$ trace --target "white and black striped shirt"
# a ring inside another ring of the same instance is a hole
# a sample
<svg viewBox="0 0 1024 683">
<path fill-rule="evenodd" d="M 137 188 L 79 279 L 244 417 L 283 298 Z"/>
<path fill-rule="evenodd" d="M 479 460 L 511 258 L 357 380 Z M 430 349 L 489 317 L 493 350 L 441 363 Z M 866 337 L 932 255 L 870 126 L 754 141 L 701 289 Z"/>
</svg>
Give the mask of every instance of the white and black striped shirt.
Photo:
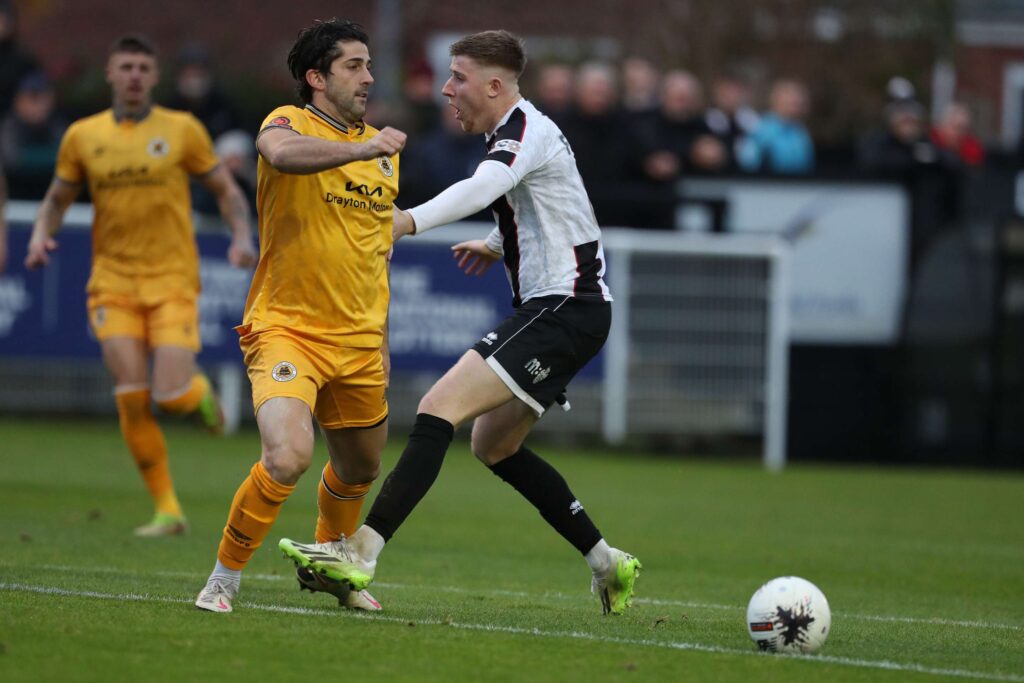
<svg viewBox="0 0 1024 683">
<path fill-rule="evenodd" d="M 488 246 L 503 255 L 516 306 L 532 298 L 551 295 L 566 295 L 613 300 L 603 277 L 606 266 L 598 225 L 570 146 L 556 124 L 525 99 L 520 99 L 505 115 L 491 134 L 486 137 L 488 153 L 480 165 L 497 165 L 511 177 L 514 186 L 490 205 L 498 225 L 488 238 Z"/>
</svg>

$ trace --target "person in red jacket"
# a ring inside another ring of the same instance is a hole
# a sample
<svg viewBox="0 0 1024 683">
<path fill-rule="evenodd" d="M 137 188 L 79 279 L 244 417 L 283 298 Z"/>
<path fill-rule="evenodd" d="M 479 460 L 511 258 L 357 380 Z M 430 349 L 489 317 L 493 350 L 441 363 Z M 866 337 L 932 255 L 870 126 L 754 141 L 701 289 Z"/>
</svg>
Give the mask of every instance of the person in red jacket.
<svg viewBox="0 0 1024 683">
<path fill-rule="evenodd" d="M 972 116 L 966 105 L 960 102 L 952 102 L 947 107 L 941 120 L 931 129 L 930 138 L 936 147 L 951 153 L 964 164 L 968 166 L 979 166 L 984 163 L 985 155 L 984 147 L 978 139 L 972 132 Z"/>
</svg>

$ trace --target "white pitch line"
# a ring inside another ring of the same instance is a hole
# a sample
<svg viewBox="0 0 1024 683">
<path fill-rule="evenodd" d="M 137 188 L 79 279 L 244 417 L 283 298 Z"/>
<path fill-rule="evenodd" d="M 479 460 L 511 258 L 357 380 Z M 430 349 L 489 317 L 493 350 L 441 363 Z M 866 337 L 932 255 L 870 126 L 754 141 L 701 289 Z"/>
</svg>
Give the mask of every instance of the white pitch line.
<svg viewBox="0 0 1024 683">
<path fill-rule="evenodd" d="M 594 642 L 731 655 L 767 657 L 771 655 L 750 650 L 676 641 L 667 641 L 609 636 L 579 631 L 559 631 L 488 624 L 453 622 L 430 619 L 412 619 L 375 614 L 281 606 L 242 602 L 240 606 L 261 611 L 336 618 L 361 619 L 422 625 L 446 626 L 457 629 L 547 638 L 584 640 Z M 1012 683 L 1024 683 L 1024 676 L 957 669 L 946 669 L 911 663 L 902 663 L 885 660 L 869 660 L 823 655 L 787 655 L 787 658 L 816 663 L 825 663 L 852 667 L 916 673 Z M 131 593 L 119 594 L 72 590 L 55 587 L 0 582 L 0 590 L 14 591 L 48 595 L 122 601 L 191 604 L 191 599 Z"/>
<path fill-rule="evenodd" d="M 893 623 L 919 624 L 984 629 L 1022 631 L 1024 627 L 1014 624 L 973 620 L 957 620 L 940 617 L 913 617 L 851 613 L 839 611 L 832 614 L 848 619 Z M 432 585 L 427 586 L 382 582 L 374 582 L 376 586 L 395 590 L 430 591 L 459 594 L 486 595 L 509 597 L 535 597 L 539 595 L 546 598 L 580 601 L 581 596 L 552 592 L 534 593 L 497 589 L 479 589 Z M 661 606 L 743 612 L 743 606 L 680 600 L 633 597 L 633 603 Z M 60 565 L 38 565 L 39 569 L 66 572 L 90 571 L 96 573 L 133 575 L 137 573 L 108 567 L 79 567 Z M 154 571 L 146 574 L 174 578 L 204 579 L 208 575 L 195 572 L 173 571 Z M 293 582 L 295 577 L 273 574 L 245 574 L 246 580 L 281 581 Z M 13 565 L 0 565 L 14 568 Z"/>
</svg>

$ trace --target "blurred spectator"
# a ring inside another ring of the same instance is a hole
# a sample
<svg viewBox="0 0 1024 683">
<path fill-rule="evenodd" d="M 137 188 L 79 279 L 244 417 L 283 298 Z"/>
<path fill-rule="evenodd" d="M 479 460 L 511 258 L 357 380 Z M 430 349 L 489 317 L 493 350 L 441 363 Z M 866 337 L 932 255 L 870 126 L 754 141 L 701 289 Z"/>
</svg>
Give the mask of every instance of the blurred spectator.
<svg viewBox="0 0 1024 683">
<path fill-rule="evenodd" d="M 254 216 L 256 208 L 256 155 L 255 140 L 248 132 L 241 130 L 231 130 L 214 140 L 214 150 L 221 162 L 232 175 L 249 204 Z M 193 183 L 192 189 L 194 209 L 200 213 L 212 216 L 219 216 L 219 210 L 216 198 L 199 183 Z"/>
<path fill-rule="evenodd" d="M 243 127 L 243 122 L 235 106 L 217 84 L 211 67 L 209 52 L 202 46 L 194 43 L 183 46 L 177 56 L 177 70 L 174 83 L 174 90 L 166 103 L 169 108 L 191 112 L 204 124 L 213 140 L 229 131 Z"/>
<path fill-rule="evenodd" d="M 805 87 L 796 80 L 779 80 L 773 85 L 770 96 L 770 111 L 763 116 L 754 132 L 741 143 L 738 158 L 739 163 L 744 170 L 752 172 L 765 172 L 783 174 L 805 174 L 811 172 L 814 166 L 814 147 L 810 136 L 802 121 L 808 113 L 808 97 Z"/>
<path fill-rule="evenodd" d="M 404 207 L 418 205 L 432 198 L 451 185 L 471 176 L 485 155 L 487 149 L 481 137 L 464 133 L 453 109 L 445 106 L 440 116 L 441 124 L 437 129 L 417 138 L 411 138 L 401 157 L 399 204 Z M 466 220 L 493 220 L 490 212 L 486 210 Z"/>
<path fill-rule="evenodd" d="M 891 77 L 887 83 L 886 88 L 886 93 L 890 102 L 916 100 L 916 89 L 912 83 L 907 79 L 901 76 Z"/>
<path fill-rule="evenodd" d="M 972 131 L 972 120 L 970 112 L 965 104 L 958 102 L 952 102 L 946 108 L 942 118 L 931 130 L 930 137 L 933 144 L 939 149 L 950 153 L 960 160 L 965 166 L 979 166 L 984 163 L 985 155 L 984 147 Z"/>
<path fill-rule="evenodd" d="M 870 174 L 898 180 L 903 183 L 911 197 L 911 225 L 910 248 L 912 264 L 918 262 L 934 238 L 942 232 L 959 211 L 959 201 L 955 170 L 961 166 L 954 154 L 937 148 L 929 138 L 922 105 L 913 100 L 894 100 L 885 109 L 886 129 L 867 135 L 860 148 L 860 165 Z"/>
<path fill-rule="evenodd" d="M 702 86 L 690 72 L 675 70 L 666 73 L 662 79 L 660 89 L 660 105 L 655 111 L 635 116 L 636 141 L 631 158 L 642 188 L 640 197 L 632 211 L 637 220 L 626 224 L 654 228 L 670 229 L 674 227 L 677 199 L 675 181 L 685 174 L 720 170 L 726 164 L 728 156 L 722 143 L 712 136 L 704 120 Z"/>
<path fill-rule="evenodd" d="M 62 135 L 67 126 L 55 111 L 55 94 L 47 78 L 37 71 L 23 78 L 16 92 L 11 110 L 0 123 L 0 151 L 7 174 L 10 196 L 22 199 L 41 199 L 45 194 L 53 173 Z"/>
<path fill-rule="evenodd" d="M 715 79 L 712 86 L 712 105 L 705 114 L 705 123 L 712 135 L 722 143 L 728 156 L 727 167 L 731 170 L 736 170 L 738 166 L 736 159 L 743 140 L 755 130 L 759 122 L 759 115 L 749 106 L 750 98 L 750 90 L 746 80 L 735 74 L 723 74 Z"/>
<path fill-rule="evenodd" d="M 622 105 L 626 112 L 642 114 L 654 111 L 658 106 L 659 71 L 649 60 L 639 57 L 627 57 L 621 65 L 622 83 Z"/>
<path fill-rule="evenodd" d="M 618 107 L 618 96 L 614 70 L 605 63 L 591 62 L 582 65 L 577 72 L 574 105 L 560 127 L 568 140 L 574 153 L 578 168 L 585 183 L 599 223 L 606 225 L 625 225 L 630 217 L 620 198 L 622 191 L 621 183 L 626 180 L 627 138 L 624 118 Z"/>
<path fill-rule="evenodd" d="M 404 118 L 398 125 L 412 138 L 436 130 L 441 126 L 441 105 L 436 98 L 433 71 L 427 62 L 422 60 L 414 63 L 408 68 L 403 87 L 403 99 L 402 106 Z M 374 119 L 374 125 L 381 125 L 378 119 Z"/>
<path fill-rule="evenodd" d="M 928 137 L 924 119 L 924 108 L 915 100 L 895 100 L 886 107 L 886 129 L 866 136 L 860 148 L 860 164 L 868 172 L 892 175 L 906 175 L 919 166 L 935 164 L 940 161 L 939 151 Z"/>
<path fill-rule="evenodd" d="M 661 86 L 661 102 L 658 110 L 638 123 L 638 149 L 642 155 L 641 168 L 647 178 L 660 182 L 673 180 L 685 172 L 715 171 L 724 168 L 728 160 L 728 155 L 723 145 L 711 134 L 704 117 L 702 88 L 698 80 L 688 72 L 676 69 L 665 74 Z"/>
<path fill-rule="evenodd" d="M 11 108 L 15 92 L 22 79 L 29 74 L 38 71 L 40 67 L 35 58 L 17 43 L 17 14 L 14 3 L 8 0 L 0 0 L 0 115 L 4 114 Z"/>
<path fill-rule="evenodd" d="M 575 73 L 572 67 L 566 64 L 556 63 L 549 63 L 540 67 L 537 79 L 535 105 L 546 115 L 561 127 L 572 106 Z"/>
</svg>

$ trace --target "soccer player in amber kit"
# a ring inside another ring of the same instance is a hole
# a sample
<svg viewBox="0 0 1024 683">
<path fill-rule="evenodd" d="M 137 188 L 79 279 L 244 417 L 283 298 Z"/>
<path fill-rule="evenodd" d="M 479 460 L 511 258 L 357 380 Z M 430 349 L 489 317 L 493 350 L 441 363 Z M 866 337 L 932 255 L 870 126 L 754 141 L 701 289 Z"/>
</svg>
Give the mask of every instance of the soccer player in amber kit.
<svg viewBox="0 0 1024 683">
<path fill-rule="evenodd" d="M 151 409 L 151 398 L 165 413 L 198 415 L 210 431 L 220 433 L 224 419 L 207 377 L 196 369 L 195 356 L 200 347 L 197 301 L 200 287 L 198 255 L 191 222 L 190 177 L 196 177 L 216 196 L 221 214 L 234 236 L 228 251 L 229 262 L 238 267 L 251 267 L 256 261 L 247 202 L 227 169 L 218 162 L 208 132 L 191 114 L 166 109 L 152 104 L 151 93 L 158 80 L 157 52 L 148 38 L 128 34 L 112 43 L 105 74 L 113 95 L 112 108 L 75 122 L 66 132 L 60 146 L 54 178 L 40 206 L 28 248 L 26 267 L 37 268 L 48 264 L 65 211 L 86 184 L 96 210 L 92 228 L 93 262 L 87 289 L 89 320 L 113 379 L 122 434 L 153 499 L 156 510 L 151 522 L 135 529 L 136 535 L 150 537 L 183 534 L 188 528 L 172 483 L 165 440 Z"/>
<path fill-rule="evenodd" d="M 379 553 L 436 479 L 456 427 L 473 419 L 472 448 L 478 458 L 536 507 L 544 519 L 584 556 L 592 572 L 592 590 L 601 597 L 604 613 L 621 614 L 628 606 L 641 565 L 635 557 L 608 545 L 558 471 L 522 444 L 534 424 L 555 401 L 565 404 L 564 390 L 573 377 L 598 352 L 607 338 L 611 317 L 611 296 L 603 278 L 605 266 L 599 231 L 569 144 L 556 125 L 519 94 L 518 80 L 527 61 L 520 40 L 506 31 L 487 31 L 463 38 L 451 46 L 451 77 L 442 89 L 466 132 L 484 134 L 488 152 L 472 177 L 453 185 L 432 200 L 395 216 L 396 239 L 455 221 L 490 206 L 498 224 L 487 239 L 462 243 L 453 247 L 467 273 L 481 272 L 503 257 L 511 285 L 515 312 L 474 346 L 432 388 L 420 402 L 415 425 L 400 460 L 385 481 L 362 527 L 351 537 L 305 545 L 283 538 L 279 546 L 297 565 L 361 590 L 372 580 Z"/>
<path fill-rule="evenodd" d="M 320 478 L 315 536 L 324 542 L 354 532 L 365 496 L 379 472 L 381 453 L 386 442 L 388 409 L 385 392 L 388 369 L 386 324 L 389 296 L 387 261 L 392 244 L 393 204 L 398 188 L 398 156 L 407 136 L 391 127 L 378 131 L 363 121 L 369 89 L 373 82 L 367 36 L 359 26 L 339 19 L 317 22 L 300 32 L 287 60 L 305 107 L 283 106 L 268 114 L 258 136 L 258 207 L 261 253 L 239 332 L 251 384 L 263 452 L 234 496 L 212 574 L 194 604 L 202 610 L 229 613 L 239 589 L 242 570 L 262 542 L 302 473 L 310 467 L 314 443 L 313 418 L 319 424 L 330 456 Z M 297 574 L 301 586 L 334 594 L 345 607 L 379 611 L 381 607 L 368 592 L 323 579 L 302 567 Z"/>
</svg>

